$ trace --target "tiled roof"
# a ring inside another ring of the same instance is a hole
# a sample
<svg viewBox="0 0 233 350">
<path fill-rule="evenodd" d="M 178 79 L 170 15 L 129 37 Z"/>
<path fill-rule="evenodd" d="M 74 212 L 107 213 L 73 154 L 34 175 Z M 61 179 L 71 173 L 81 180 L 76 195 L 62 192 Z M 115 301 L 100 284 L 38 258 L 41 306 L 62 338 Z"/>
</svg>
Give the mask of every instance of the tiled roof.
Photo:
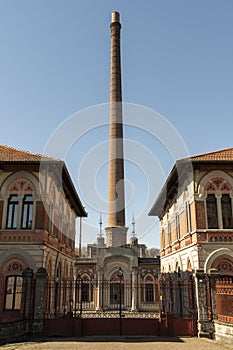
<svg viewBox="0 0 233 350">
<path fill-rule="evenodd" d="M 24 161 L 25 162 L 40 162 L 41 160 L 46 161 L 59 161 L 59 159 L 54 158 L 45 156 L 40 154 L 33 153 L 26 151 L 18 149 L 4 145 L 0 145 L 0 161 L 5 162 L 15 162 L 19 161 L 20 162 Z"/>
<path fill-rule="evenodd" d="M 51 162 L 57 166 L 61 166 L 63 170 L 62 172 L 62 176 L 66 185 L 64 189 L 68 194 L 68 196 L 72 204 L 75 209 L 78 216 L 87 216 L 85 209 L 82 204 L 78 195 L 75 188 L 69 173 L 64 162 L 56 158 L 46 156 L 18 149 L 4 145 L 0 145 L 0 163 L 9 162 L 33 162 L 37 163 L 42 162 L 46 162 L 50 163 Z"/>
<path fill-rule="evenodd" d="M 184 159 L 179 159 L 182 160 L 188 159 L 195 162 L 196 161 L 233 161 L 233 148 L 229 148 L 227 149 L 221 150 L 202 154 L 189 157 Z"/>
<path fill-rule="evenodd" d="M 203 162 L 233 162 L 233 148 L 230 148 L 216 151 L 188 157 L 180 159 L 176 162 L 171 171 L 168 177 L 152 207 L 148 215 L 154 215 L 158 216 L 162 213 L 166 203 L 168 197 L 172 187 L 177 177 L 177 170 L 178 166 L 188 163 L 191 165 L 197 164 Z"/>
</svg>

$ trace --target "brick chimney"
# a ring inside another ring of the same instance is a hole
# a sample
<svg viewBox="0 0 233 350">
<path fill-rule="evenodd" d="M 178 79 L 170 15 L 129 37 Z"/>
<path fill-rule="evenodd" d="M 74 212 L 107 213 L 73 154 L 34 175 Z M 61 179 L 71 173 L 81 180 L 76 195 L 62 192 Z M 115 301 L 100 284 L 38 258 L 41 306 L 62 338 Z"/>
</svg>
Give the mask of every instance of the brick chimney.
<svg viewBox="0 0 233 350">
<path fill-rule="evenodd" d="M 122 106 L 121 72 L 120 45 L 120 32 L 121 28 L 120 19 L 120 14 L 117 12 L 113 12 L 110 26 L 111 32 L 111 58 L 110 81 L 110 123 L 109 146 L 108 189 L 108 227 L 105 228 L 106 232 L 106 243 L 107 247 L 116 246 L 121 246 L 126 244 L 126 237 L 127 229 L 125 226 L 125 202 L 124 179 L 124 165 L 123 142 Z"/>
</svg>

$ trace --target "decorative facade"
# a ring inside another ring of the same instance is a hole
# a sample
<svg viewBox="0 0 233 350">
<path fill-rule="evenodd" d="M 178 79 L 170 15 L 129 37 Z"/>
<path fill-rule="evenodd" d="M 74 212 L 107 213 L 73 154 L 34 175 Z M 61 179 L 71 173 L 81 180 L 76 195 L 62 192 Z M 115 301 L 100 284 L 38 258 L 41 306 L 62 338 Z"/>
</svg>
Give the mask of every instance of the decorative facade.
<svg viewBox="0 0 233 350">
<path fill-rule="evenodd" d="M 45 268 L 49 278 L 73 278 L 74 274 L 76 217 L 87 215 L 80 201 L 65 165 L 62 161 L 0 145 L 0 285 L 0 321 L 21 318 L 21 300 L 23 285 L 23 271 L 28 268 L 34 275 L 39 268 Z"/>
<path fill-rule="evenodd" d="M 210 292 L 210 299 L 215 300 L 214 276 L 223 279 L 233 279 L 233 148 L 195 156 L 177 161 L 149 214 L 158 216 L 160 220 L 161 270 L 164 278 L 170 277 L 178 282 L 183 283 L 189 279 L 195 279 L 195 298 L 197 307 L 199 330 L 199 335 L 209 334 L 214 332 L 211 320 L 215 315 L 215 309 L 216 305 L 212 305 L 210 300 L 208 305 L 206 285 Z M 178 312 L 187 315 L 193 312 L 191 305 L 192 301 L 187 295 L 187 288 L 183 288 L 177 300 Z"/>
</svg>

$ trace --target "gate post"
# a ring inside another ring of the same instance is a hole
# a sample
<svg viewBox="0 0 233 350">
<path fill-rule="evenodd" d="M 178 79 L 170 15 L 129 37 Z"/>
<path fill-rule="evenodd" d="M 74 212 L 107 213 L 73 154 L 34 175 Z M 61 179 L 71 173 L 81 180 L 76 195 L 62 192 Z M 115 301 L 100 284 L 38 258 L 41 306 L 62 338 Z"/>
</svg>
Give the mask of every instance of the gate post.
<svg viewBox="0 0 233 350">
<path fill-rule="evenodd" d="M 216 282 L 220 275 L 217 269 L 210 269 L 209 272 L 210 286 L 210 290 L 211 296 L 210 294 L 211 301 L 210 299 L 212 310 L 212 318 L 213 320 L 217 319 L 216 302 Z"/>
<path fill-rule="evenodd" d="M 97 273 L 97 300 L 96 309 L 98 310 L 102 310 L 103 308 L 103 284 L 104 282 L 102 276 L 102 272 L 100 269 Z"/>
<path fill-rule="evenodd" d="M 207 280 L 208 276 L 207 275 L 204 271 L 203 269 L 197 269 L 195 273 L 196 291 L 197 304 L 198 320 L 198 335 L 199 337 L 203 337 L 212 338 L 213 336 L 214 330 L 214 326 L 213 321 L 209 319 L 208 310 L 208 305 L 207 284 Z"/>
<path fill-rule="evenodd" d="M 46 269 L 41 267 L 37 271 L 36 275 L 35 296 L 34 316 L 34 320 L 38 322 L 34 323 L 34 332 L 37 333 L 41 333 L 43 329 L 43 323 L 45 307 L 45 295 L 47 274 Z"/>
<path fill-rule="evenodd" d="M 137 300 L 138 298 L 137 293 L 139 293 L 137 280 L 138 276 L 137 278 L 137 273 L 136 269 L 133 269 L 132 274 L 132 299 L 131 310 L 133 311 L 137 310 Z"/>
<path fill-rule="evenodd" d="M 24 296 L 23 300 L 24 302 L 24 306 L 23 304 L 24 310 L 24 319 L 29 319 L 31 318 L 32 300 L 32 282 L 33 276 L 34 274 L 32 269 L 31 268 L 28 268 L 24 269 L 22 275 L 23 279 L 23 283 L 24 289 L 23 287 Z"/>
</svg>

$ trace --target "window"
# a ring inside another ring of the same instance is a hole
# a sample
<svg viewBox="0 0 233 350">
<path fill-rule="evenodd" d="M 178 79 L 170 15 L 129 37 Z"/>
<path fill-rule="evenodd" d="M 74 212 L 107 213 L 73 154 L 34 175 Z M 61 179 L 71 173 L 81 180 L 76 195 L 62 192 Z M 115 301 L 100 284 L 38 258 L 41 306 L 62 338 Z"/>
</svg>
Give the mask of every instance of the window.
<svg viewBox="0 0 233 350">
<path fill-rule="evenodd" d="M 52 202 L 49 207 L 49 233 L 51 234 L 53 233 L 53 229 L 54 213 L 54 206 Z"/>
<path fill-rule="evenodd" d="M 222 210 L 222 215 L 223 227 L 224 229 L 233 228 L 232 215 L 232 205 L 230 196 L 227 194 L 222 194 L 221 202 Z"/>
<path fill-rule="evenodd" d="M 154 288 L 153 284 L 149 283 L 146 283 L 145 286 L 145 302 L 154 302 Z"/>
<path fill-rule="evenodd" d="M 161 241 L 161 248 L 164 249 L 165 247 L 165 239 L 164 228 L 162 228 L 162 231 L 161 236 L 162 234 Z"/>
<path fill-rule="evenodd" d="M 22 277 L 20 276 L 7 276 L 6 279 L 5 298 L 4 310 L 20 310 L 21 306 L 22 292 Z"/>
<path fill-rule="evenodd" d="M 178 241 L 180 238 L 180 223 L 179 216 L 177 213 L 176 218 L 176 237 Z"/>
<path fill-rule="evenodd" d="M 82 301 L 87 302 L 91 301 L 90 300 L 90 292 L 89 283 L 87 282 L 83 283 L 82 284 Z"/>
<path fill-rule="evenodd" d="M 168 244 L 171 245 L 171 225 L 169 221 L 168 224 Z"/>
<path fill-rule="evenodd" d="M 7 217 L 7 221 L 6 228 L 9 229 L 15 229 L 17 228 L 18 214 L 19 203 L 18 196 L 16 195 L 11 195 L 9 198 L 8 202 Z"/>
<path fill-rule="evenodd" d="M 9 229 L 15 229 L 19 228 L 24 229 L 31 229 L 32 227 L 33 211 L 34 204 L 33 197 L 32 195 L 25 195 L 22 200 L 19 200 L 19 199 L 17 195 L 12 195 L 9 197 L 8 204 L 7 213 L 6 228 Z M 20 216 L 20 212 L 19 208 L 22 208 L 21 214 Z M 19 222 L 19 214 L 21 219 Z M 17 226 L 20 225 L 22 226 Z"/>
<path fill-rule="evenodd" d="M 63 218 L 61 214 L 60 213 L 58 220 L 58 239 L 61 240 L 62 234 L 62 228 L 63 220 L 62 222 Z"/>
<path fill-rule="evenodd" d="M 120 304 L 120 299 L 121 301 L 122 304 L 123 302 L 123 294 L 124 292 L 123 285 L 120 284 L 120 282 L 111 282 L 110 287 L 110 304 L 115 305 Z"/>
<path fill-rule="evenodd" d="M 224 180 L 220 178 L 215 178 L 208 181 L 207 185 L 205 186 L 206 196 L 206 212 L 208 228 L 211 229 L 233 229 L 232 203 L 232 199 L 230 195 L 231 191 L 231 186 Z"/>
<path fill-rule="evenodd" d="M 32 228 L 32 224 L 33 206 L 33 199 L 32 195 L 26 195 L 23 200 L 22 217 L 21 228 L 26 229 L 30 229 Z"/>
<path fill-rule="evenodd" d="M 8 185 L 6 182 L 3 196 L 6 198 L 5 203 L 3 218 L 4 217 L 3 228 L 10 229 L 18 229 L 16 230 L 25 229 L 32 229 L 33 224 L 34 212 L 34 197 L 35 189 L 32 183 L 28 180 L 24 178 L 18 177 L 13 181 L 12 181 L 10 176 Z"/>
<path fill-rule="evenodd" d="M 186 203 L 186 207 L 185 205 L 186 213 L 186 223 L 187 233 L 191 232 L 191 222 L 190 209 L 190 205 L 187 201 Z"/>
<path fill-rule="evenodd" d="M 209 228 L 213 229 L 218 228 L 218 221 L 217 206 L 217 202 L 216 198 L 214 194 L 208 194 L 206 201 L 207 216 L 208 228 Z"/>
</svg>

